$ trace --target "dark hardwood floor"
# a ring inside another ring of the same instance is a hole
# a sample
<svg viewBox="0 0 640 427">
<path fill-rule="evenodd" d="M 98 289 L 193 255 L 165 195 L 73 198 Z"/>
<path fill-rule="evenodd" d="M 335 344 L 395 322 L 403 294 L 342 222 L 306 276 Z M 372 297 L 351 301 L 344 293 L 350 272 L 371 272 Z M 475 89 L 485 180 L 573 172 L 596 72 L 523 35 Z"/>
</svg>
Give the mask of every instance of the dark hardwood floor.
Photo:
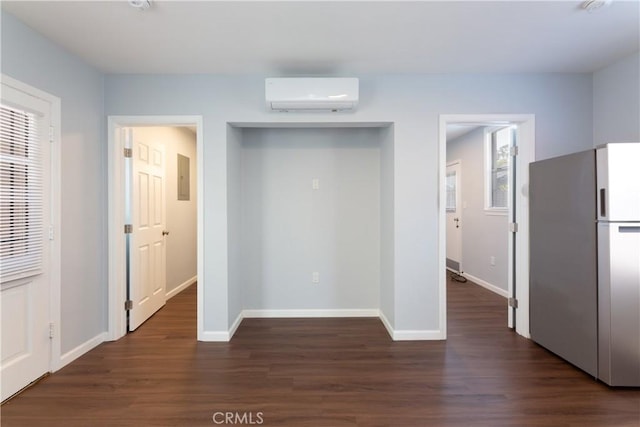
<svg viewBox="0 0 640 427">
<path fill-rule="evenodd" d="M 114 343 L 105 343 L 1 406 L 1 426 L 212 426 L 214 413 L 236 412 L 245 425 L 290 426 L 336 427 L 354 426 L 640 426 L 640 389 L 611 389 L 506 328 L 505 300 L 474 284 L 451 282 L 448 286 L 449 339 L 445 342 L 392 342 L 380 321 L 372 318 L 328 319 L 244 319 L 231 343 L 203 343 L 195 341 L 195 285 L 180 294 L 137 331 Z M 224 421 L 224 414 L 218 414 L 216 421 Z"/>
</svg>

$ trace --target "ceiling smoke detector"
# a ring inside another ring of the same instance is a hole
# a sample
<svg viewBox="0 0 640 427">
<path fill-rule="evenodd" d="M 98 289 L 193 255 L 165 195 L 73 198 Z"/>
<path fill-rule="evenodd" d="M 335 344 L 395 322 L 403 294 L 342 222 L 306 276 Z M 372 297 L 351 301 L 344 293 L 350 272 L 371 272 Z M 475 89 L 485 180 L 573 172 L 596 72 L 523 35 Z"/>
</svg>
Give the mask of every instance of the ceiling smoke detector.
<svg viewBox="0 0 640 427">
<path fill-rule="evenodd" d="M 151 7 L 151 1 L 149 0 L 128 0 L 129 4 L 133 7 L 139 10 L 145 10 Z"/>
<path fill-rule="evenodd" d="M 612 0 L 585 0 L 581 5 L 582 8 L 590 12 L 594 11 L 601 8 L 605 7 L 611 4 Z"/>
</svg>

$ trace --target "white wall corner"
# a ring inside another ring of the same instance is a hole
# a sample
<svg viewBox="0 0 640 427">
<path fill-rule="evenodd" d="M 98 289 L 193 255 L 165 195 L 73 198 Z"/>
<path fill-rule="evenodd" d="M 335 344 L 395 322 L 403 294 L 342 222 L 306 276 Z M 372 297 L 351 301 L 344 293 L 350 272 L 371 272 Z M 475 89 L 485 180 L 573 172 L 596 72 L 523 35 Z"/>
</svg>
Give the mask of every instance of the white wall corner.
<svg viewBox="0 0 640 427">
<path fill-rule="evenodd" d="M 381 310 L 379 316 L 380 319 L 390 336 L 395 341 L 408 341 L 431 340 L 446 340 L 446 333 L 441 330 L 395 330 L 387 318 Z"/>
<path fill-rule="evenodd" d="M 202 331 L 198 337 L 198 341 L 209 342 L 229 342 L 235 333 L 244 318 L 244 312 L 240 312 L 228 331 Z"/>
<path fill-rule="evenodd" d="M 62 368 L 98 346 L 109 339 L 109 332 L 103 332 L 98 335 L 90 339 L 67 352 L 61 355 L 58 361 L 53 360 L 51 371 L 54 372 Z"/>
</svg>

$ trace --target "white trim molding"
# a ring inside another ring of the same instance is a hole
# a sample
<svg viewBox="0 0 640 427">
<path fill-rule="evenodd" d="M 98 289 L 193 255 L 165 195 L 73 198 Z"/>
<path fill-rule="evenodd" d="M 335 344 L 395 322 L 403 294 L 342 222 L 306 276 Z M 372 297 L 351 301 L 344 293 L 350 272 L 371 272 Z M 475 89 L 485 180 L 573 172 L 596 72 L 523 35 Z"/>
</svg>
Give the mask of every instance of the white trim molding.
<svg viewBox="0 0 640 427">
<path fill-rule="evenodd" d="M 316 318 L 339 317 L 379 317 L 379 309 L 292 309 L 270 310 L 259 310 L 247 309 L 243 311 L 243 318 Z"/>
<path fill-rule="evenodd" d="M 383 312 L 380 311 L 379 316 L 380 320 L 383 324 L 392 340 L 395 341 L 411 341 L 434 340 L 446 340 L 446 334 L 440 330 L 395 330 Z"/>
<path fill-rule="evenodd" d="M 166 293 L 166 299 L 168 300 L 175 296 L 186 289 L 187 288 L 197 282 L 197 277 L 199 276 L 194 276 Z"/>
<path fill-rule="evenodd" d="M 229 332 L 229 340 L 234 336 L 241 323 L 245 316 L 243 311 L 241 311 L 238 315 L 236 319 L 231 326 Z"/>
<path fill-rule="evenodd" d="M 380 309 L 379 316 L 380 320 L 383 324 L 387 331 L 390 337 L 393 339 L 394 333 L 393 327 L 392 327 L 391 323 L 382 311 Z"/>
<path fill-rule="evenodd" d="M 93 349 L 104 342 L 107 341 L 109 336 L 107 332 L 103 332 L 98 335 L 90 339 L 71 350 L 65 353 L 60 357 L 60 361 L 59 366 L 54 370 L 58 370 L 72 362 Z"/>
<path fill-rule="evenodd" d="M 232 336 L 231 331 L 201 331 L 199 336 L 198 341 L 209 342 L 229 342 Z"/>
<path fill-rule="evenodd" d="M 203 331 L 200 337 L 199 341 L 220 342 L 227 342 L 231 340 L 244 318 L 315 318 L 366 317 L 379 318 L 393 341 L 443 340 L 446 338 L 442 330 L 394 330 L 386 316 L 378 309 L 310 309 L 264 310 L 248 309 L 240 312 L 228 331 Z"/>
<path fill-rule="evenodd" d="M 395 341 L 412 341 L 435 340 L 445 340 L 446 338 L 445 334 L 440 330 L 394 330 L 392 338 Z"/>
<path fill-rule="evenodd" d="M 466 278 L 470 281 L 484 288 L 505 298 L 509 297 L 508 291 L 481 279 L 468 273 L 464 272 L 463 271 L 462 276 Z"/>
</svg>

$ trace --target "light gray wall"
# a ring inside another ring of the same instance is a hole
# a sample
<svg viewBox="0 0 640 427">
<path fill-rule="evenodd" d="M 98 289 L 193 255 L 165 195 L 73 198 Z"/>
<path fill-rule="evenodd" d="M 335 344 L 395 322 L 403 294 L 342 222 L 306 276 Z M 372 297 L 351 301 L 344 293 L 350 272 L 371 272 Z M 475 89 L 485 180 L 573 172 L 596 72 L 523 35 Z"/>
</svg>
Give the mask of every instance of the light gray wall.
<svg viewBox="0 0 640 427">
<path fill-rule="evenodd" d="M 228 321 L 230 326 L 236 320 L 244 308 L 242 299 L 243 277 L 243 271 L 246 267 L 246 262 L 242 252 L 242 150 L 243 132 L 241 128 L 227 126 L 227 185 L 228 191 L 227 195 L 228 223 L 228 288 L 227 292 L 228 304 Z"/>
<path fill-rule="evenodd" d="M 461 216 L 462 236 L 462 267 L 463 271 L 488 283 L 506 291 L 508 287 L 508 215 L 486 214 L 484 203 L 484 184 L 485 180 L 484 167 L 484 136 L 485 128 L 479 128 L 447 143 L 447 162 L 461 160 L 461 200 L 463 208 Z M 491 266 L 490 259 L 491 255 L 495 257 L 495 265 Z"/>
<path fill-rule="evenodd" d="M 640 142 L 640 53 L 636 53 L 593 74 L 593 122 L 594 146 L 610 142 Z"/>
<path fill-rule="evenodd" d="M 168 292 L 197 276 L 197 163 L 196 134 L 184 127 L 172 127 L 166 129 L 168 139 L 167 148 L 167 229 L 170 233 L 167 237 L 167 288 Z M 178 154 L 189 157 L 189 168 L 190 200 L 178 200 L 178 173 L 177 158 Z"/>
<path fill-rule="evenodd" d="M 61 170 L 62 189 L 61 200 L 61 231 L 56 234 L 61 240 L 61 343 L 61 350 L 63 354 L 107 330 L 107 206 L 106 153 L 103 101 L 103 75 L 74 56 L 26 26 L 10 14 L 1 12 L 1 31 L 2 73 L 61 98 L 62 111 Z"/>
<path fill-rule="evenodd" d="M 181 114 L 202 115 L 204 122 L 204 172 L 205 252 L 204 280 L 205 330 L 226 331 L 229 326 L 227 311 L 228 265 L 227 154 L 227 123 L 266 122 L 388 122 L 394 124 L 394 282 L 395 328 L 399 330 L 438 330 L 438 120 L 440 114 L 465 113 L 531 113 L 536 115 L 536 156 L 542 158 L 583 150 L 593 146 L 592 115 L 592 81 L 590 74 L 541 74 L 537 75 L 404 75 L 368 76 L 361 77 L 361 102 L 356 112 L 343 114 L 282 114 L 266 112 L 264 105 L 264 76 L 160 75 L 109 75 L 106 80 L 106 113 L 127 115 L 146 114 Z"/>
<path fill-rule="evenodd" d="M 197 192 L 196 135 L 187 129 L 179 127 L 169 127 L 154 126 L 150 127 L 135 127 L 135 138 L 142 140 L 153 140 L 162 142 L 165 148 L 166 164 L 165 168 L 166 188 L 166 229 L 171 233 L 165 238 L 166 244 L 166 292 L 170 291 L 197 275 Z M 190 158 L 190 201 L 177 200 L 177 153 Z"/>
<path fill-rule="evenodd" d="M 395 301 L 394 286 L 395 282 L 394 253 L 395 232 L 394 209 L 394 130 L 392 125 L 381 129 L 380 162 L 380 308 L 381 312 L 389 322 L 391 327 L 395 327 Z"/>
<path fill-rule="evenodd" d="M 293 129 L 273 128 L 269 129 L 244 129 L 242 145 L 242 273 L 243 305 L 245 309 L 378 309 L 380 272 L 380 129 L 352 128 L 333 128 Z M 312 272 L 319 272 L 319 284 L 312 283 Z M 319 179 L 319 190 L 312 190 L 312 179 Z"/>
</svg>

